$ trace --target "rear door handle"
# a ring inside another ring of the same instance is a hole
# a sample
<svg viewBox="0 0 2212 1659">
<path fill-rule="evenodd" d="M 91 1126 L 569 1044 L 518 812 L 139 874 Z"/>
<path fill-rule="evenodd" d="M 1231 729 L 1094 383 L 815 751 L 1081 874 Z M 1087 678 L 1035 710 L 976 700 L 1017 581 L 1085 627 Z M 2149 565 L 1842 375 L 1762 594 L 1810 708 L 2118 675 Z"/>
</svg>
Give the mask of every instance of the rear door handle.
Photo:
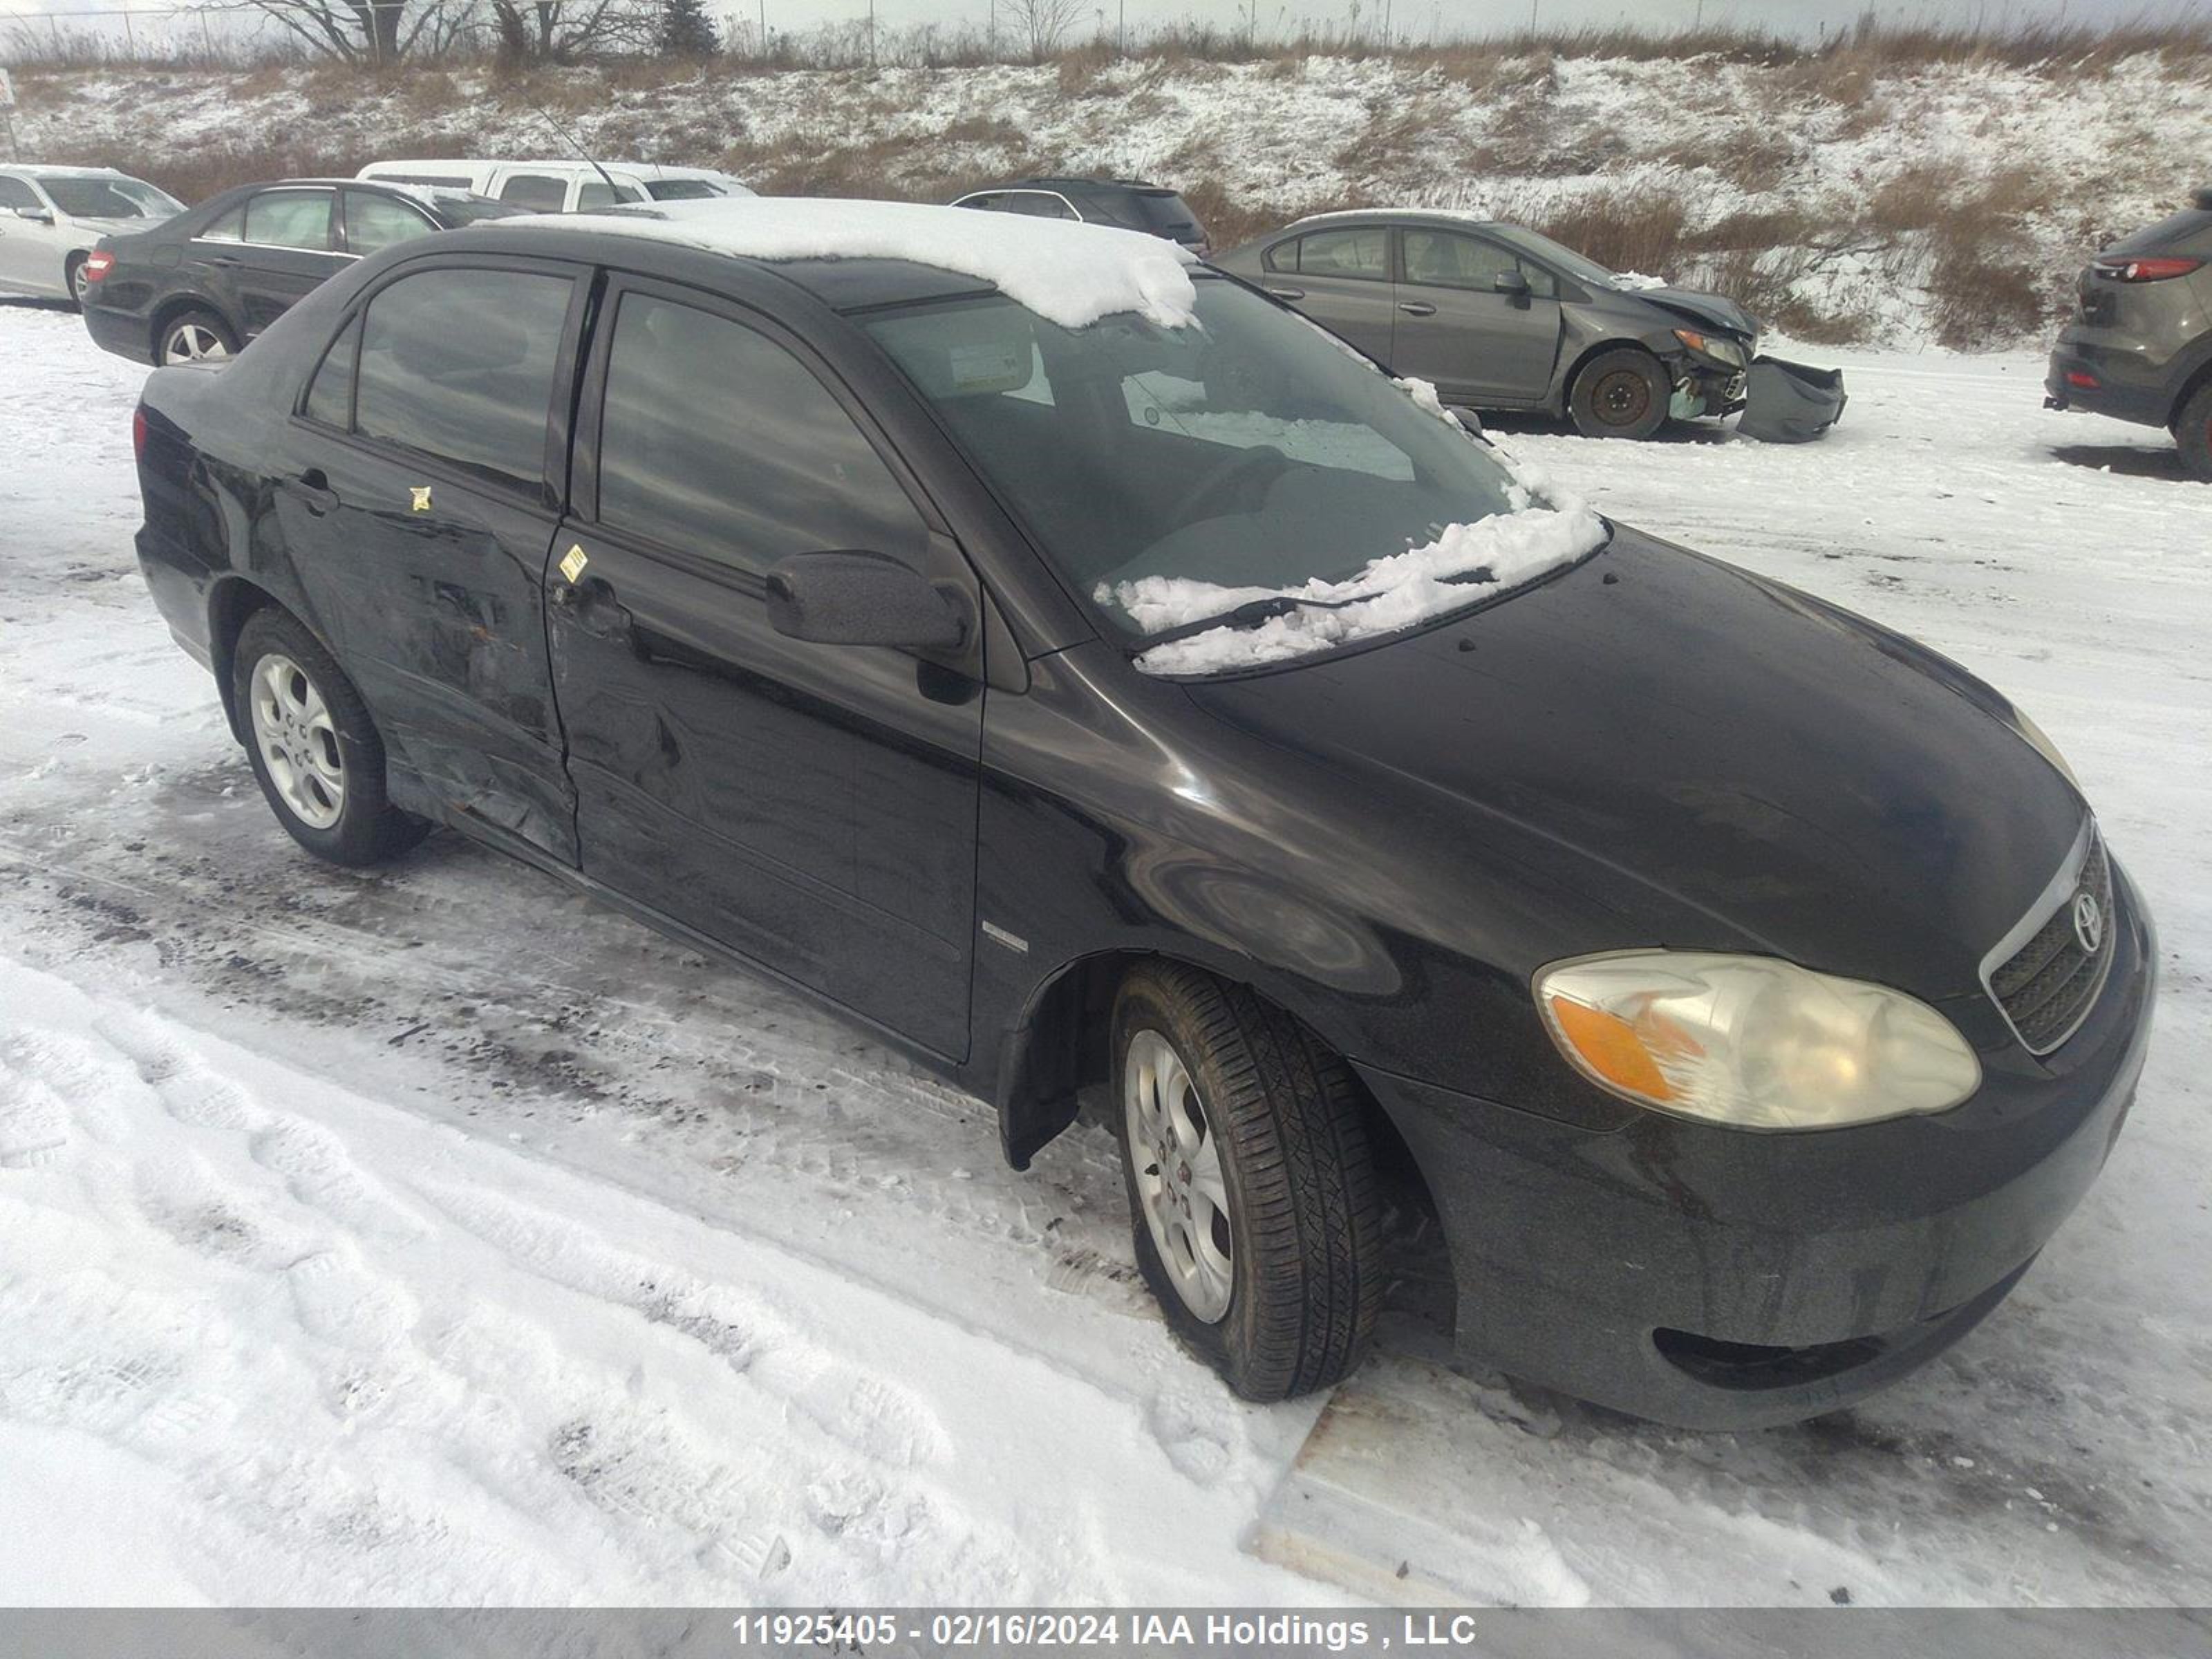
<svg viewBox="0 0 2212 1659">
<path fill-rule="evenodd" d="M 312 515 L 320 517 L 335 509 L 340 503 L 340 497 L 329 485 L 326 475 L 319 468 L 309 468 L 296 480 L 287 486 L 303 503 Z"/>
<path fill-rule="evenodd" d="M 1286 301 L 1297 301 L 1306 297 L 1304 290 L 1296 288 L 1270 285 L 1265 285 L 1265 291 L 1273 296 Z"/>
<path fill-rule="evenodd" d="M 1416 317 L 1427 317 L 1435 315 L 1437 308 L 1434 304 L 1418 302 L 1401 302 L 1397 307 L 1401 313 Z"/>
</svg>

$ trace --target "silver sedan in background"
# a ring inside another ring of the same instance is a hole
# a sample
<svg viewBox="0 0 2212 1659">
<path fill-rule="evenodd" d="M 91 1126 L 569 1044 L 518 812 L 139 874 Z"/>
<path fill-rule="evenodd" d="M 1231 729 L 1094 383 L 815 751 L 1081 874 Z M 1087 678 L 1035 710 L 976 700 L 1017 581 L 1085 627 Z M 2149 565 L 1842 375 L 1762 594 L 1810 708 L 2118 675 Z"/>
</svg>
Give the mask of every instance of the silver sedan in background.
<svg viewBox="0 0 2212 1659">
<path fill-rule="evenodd" d="M 1585 435 L 1650 438 L 1669 420 L 1724 415 L 1742 407 L 1759 332 L 1756 320 L 1732 299 L 1618 274 L 1528 228 L 1444 210 L 1378 210 L 1316 215 L 1260 238 L 1212 261 L 1222 269 L 1255 283 L 1399 374 L 1433 381 L 1447 404 L 1482 410 L 1532 410 L 1570 417 Z"/>
</svg>

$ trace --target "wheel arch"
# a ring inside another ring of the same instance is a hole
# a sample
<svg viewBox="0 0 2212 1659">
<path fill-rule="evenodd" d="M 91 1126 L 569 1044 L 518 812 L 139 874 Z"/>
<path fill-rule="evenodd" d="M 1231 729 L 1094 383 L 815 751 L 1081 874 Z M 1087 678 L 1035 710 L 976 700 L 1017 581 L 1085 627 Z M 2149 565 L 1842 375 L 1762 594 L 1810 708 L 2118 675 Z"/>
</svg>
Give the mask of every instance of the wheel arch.
<svg viewBox="0 0 2212 1659">
<path fill-rule="evenodd" d="M 1079 1092 L 1111 1077 L 1110 1014 L 1115 993 L 1130 969 L 1143 963 L 1159 962 L 1189 968 L 1247 989 L 1294 1020 L 1326 1048 L 1349 1060 L 1341 1048 L 1285 1000 L 1250 980 L 1191 953 L 1127 946 L 1103 950 L 1070 959 L 1035 986 L 1018 1022 L 1002 1038 L 994 1093 L 1003 1152 L 1012 1168 L 1025 1170 L 1036 1153 L 1076 1121 Z M 1413 1148 L 1390 1114 L 1352 1067 L 1362 1097 L 1364 1124 L 1388 1197 L 1436 1215 L 1439 1210 Z"/>
<path fill-rule="evenodd" d="M 248 579 L 234 574 L 219 577 L 210 587 L 208 599 L 208 637 L 210 663 L 228 726 L 234 738 L 242 744 L 246 740 L 243 711 L 237 705 L 234 686 L 235 647 L 247 622 L 259 611 L 270 609 L 294 615 L 272 592 Z"/>
<path fill-rule="evenodd" d="M 2208 337 L 2201 350 L 2201 360 L 2194 367 L 2178 377 L 2177 387 L 2169 402 L 2166 424 L 2170 428 L 2178 424 L 2184 411 L 2191 399 L 2212 383 L 2212 337 Z"/>
<path fill-rule="evenodd" d="M 1607 335 L 1591 342 L 1577 353 L 1559 383 L 1558 399 L 1559 409 L 1563 412 L 1570 407 L 1576 382 L 1592 361 L 1608 351 L 1625 349 L 1640 351 L 1659 363 L 1663 372 L 1668 368 L 1665 356 L 1651 346 L 1648 340 L 1635 336 Z"/>
<path fill-rule="evenodd" d="M 152 313 L 149 337 L 149 357 L 156 367 L 160 367 L 162 337 L 168 327 L 183 314 L 195 311 L 204 312 L 222 321 L 227 331 L 230 326 L 228 320 L 219 307 L 197 293 L 186 292 L 174 295 L 161 302 Z"/>
</svg>

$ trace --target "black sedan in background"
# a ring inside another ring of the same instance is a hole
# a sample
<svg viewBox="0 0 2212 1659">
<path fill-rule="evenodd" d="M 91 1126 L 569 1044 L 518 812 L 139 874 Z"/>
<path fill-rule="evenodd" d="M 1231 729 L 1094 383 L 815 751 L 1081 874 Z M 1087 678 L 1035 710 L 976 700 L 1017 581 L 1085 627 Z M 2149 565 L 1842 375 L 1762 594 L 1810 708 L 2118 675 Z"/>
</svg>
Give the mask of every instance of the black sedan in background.
<svg viewBox="0 0 2212 1659">
<path fill-rule="evenodd" d="M 522 210 L 468 192 L 347 179 L 294 179 L 238 187 L 144 232 L 101 240 L 85 263 L 83 313 L 88 331 L 101 348 L 142 362 L 171 364 L 229 357 L 314 288 L 355 261 L 398 244 L 477 222 L 515 215 Z"/>
<path fill-rule="evenodd" d="M 1121 1148 L 1134 1257 L 1175 1333 L 1253 1399 L 1328 1387 L 1358 1360 L 1395 1266 L 1386 1213 L 1436 1213 L 1457 1284 L 1456 1343 L 1468 1360 L 1676 1424 L 1747 1426 L 1830 1411 L 1926 1362 L 2001 1301 L 2098 1174 L 2132 1098 L 2148 1035 L 2156 955 L 2146 911 L 2057 751 L 2008 699 L 1931 651 L 1821 600 L 1536 495 L 1486 443 L 1251 288 L 1127 232 L 934 208 L 787 200 L 678 204 L 471 229 L 384 253 L 324 287 L 221 373 L 156 371 L 137 420 L 146 582 L 178 641 L 202 663 L 280 824 L 313 854 L 353 866 L 400 855 L 435 823 L 501 849 L 715 956 L 803 988 L 994 1104 L 1005 1156 L 1024 1169 L 1099 1085 Z"/>
</svg>

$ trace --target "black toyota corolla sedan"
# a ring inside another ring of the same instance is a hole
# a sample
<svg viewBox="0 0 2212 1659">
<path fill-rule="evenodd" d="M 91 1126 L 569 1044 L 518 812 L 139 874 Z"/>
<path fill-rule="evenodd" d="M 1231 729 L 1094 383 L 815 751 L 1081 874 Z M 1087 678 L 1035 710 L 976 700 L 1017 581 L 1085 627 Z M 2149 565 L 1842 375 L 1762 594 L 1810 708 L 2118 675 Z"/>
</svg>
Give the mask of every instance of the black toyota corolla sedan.
<svg viewBox="0 0 2212 1659">
<path fill-rule="evenodd" d="M 1006 1157 L 1026 1168 L 1094 1086 L 1123 1148 L 1135 1255 L 1173 1330 L 1250 1398 L 1329 1385 L 1358 1360 L 1390 1270 L 1389 1210 L 1433 1208 L 1456 1277 L 1456 1342 L 1468 1358 L 1629 1412 L 1687 1425 L 1753 1426 L 1828 1411 L 1907 1372 L 1970 1329 L 2016 1282 L 2098 1173 L 2134 1094 L 2153 1001 L 2150 921 L 2062 760 L 2007 699 L 1929 650 L 1810 596 L 1605 520 L 1524 476 L 1439 408 L 1262 294 L 1134 233 L 926 208 L 757 201 L 480 227 L 389 251 L 320 287 L 231 365 L 157 371 L 137 419 L 147 581 L 181 645 L 204 663 L 278 821 L 309 852 L 349 865 L 398 855 L 435 824 L 497 847 L 727 961 L 802 987 L 994 1103 Z"/>
</svg>

